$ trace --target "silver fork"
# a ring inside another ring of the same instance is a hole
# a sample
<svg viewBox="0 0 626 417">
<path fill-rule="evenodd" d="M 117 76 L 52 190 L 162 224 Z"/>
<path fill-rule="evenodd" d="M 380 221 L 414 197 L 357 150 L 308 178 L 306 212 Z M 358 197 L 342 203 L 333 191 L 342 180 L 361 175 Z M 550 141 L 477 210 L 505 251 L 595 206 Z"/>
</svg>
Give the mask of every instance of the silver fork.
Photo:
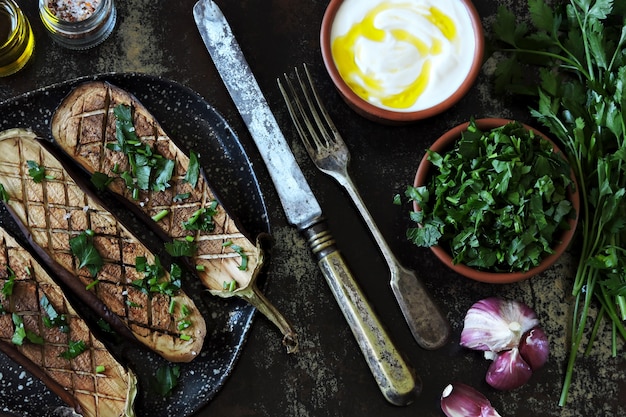
<svg viewBox="0 0 626 417">
<path fill-rule="evenodd" d="M 306 65 L 303 65 L 304 75 L 296 68 L 293 77 L 285 76 L 285 84 L 278 79 L 278 84 L 298 133 L 309 155 L 317 167 L 323 172 L 331 176 L 346 189 L 371 232 L 390 270 L 391 276 L 390 284 L 397 301 L 413 335 L 419 345 L 426 349 L 435 349 L 444 345 L 450 336 L 450 325 L 428 293 L 424 285 L 414 272 L 402 266 L 396 259 L 370 214 L 356 188 L 348 172 L 350 152 L 321 101 L 316 91 L 310 74 Z"/>
</svg>

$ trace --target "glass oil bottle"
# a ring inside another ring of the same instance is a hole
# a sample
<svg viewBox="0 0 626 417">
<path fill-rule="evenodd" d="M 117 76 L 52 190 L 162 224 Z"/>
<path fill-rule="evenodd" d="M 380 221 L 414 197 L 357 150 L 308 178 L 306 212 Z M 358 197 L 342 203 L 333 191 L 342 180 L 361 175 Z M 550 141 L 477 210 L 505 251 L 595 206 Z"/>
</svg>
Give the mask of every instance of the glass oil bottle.
<svg viewBox="0 0 626 417">
<path fill-rule="evenodd" d="M 35 44 L 35 41 L 31 26 L 28 20 L 14 0 L 0 0 L 0 77 L 5 77 L 13 74 L 22 69 L 32 56 Z"/>
</svg>

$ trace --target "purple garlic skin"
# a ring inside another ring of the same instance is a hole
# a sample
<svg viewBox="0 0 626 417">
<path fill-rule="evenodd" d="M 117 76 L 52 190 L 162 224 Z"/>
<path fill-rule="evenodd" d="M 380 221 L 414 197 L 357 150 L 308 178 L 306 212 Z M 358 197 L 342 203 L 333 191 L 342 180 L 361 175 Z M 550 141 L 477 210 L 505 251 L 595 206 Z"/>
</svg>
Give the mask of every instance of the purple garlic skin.
<svg viewBox="0 0 626 417">
<path fill-rule="evenodd" d="M 536 327 L 523 334 L 519 348 L 521 356 L 528 364 L 533 371 L 534 371 L 542 367 L 548 360 L 550 348 L 549 347 L 549 343 L 546 335 L 542 328 Z"/>
<path fill-rule="evenodd" d="M 478 301 L 471 307 L 466 314 L 460 342 L 461 346 L 475 350 L 484 351 L 486 359 L 493 360 L 487 372 L 486 381 L 493 387 L 500 390 L 510 390 L 515 389 L 526 383 L 531 378 L 533 371 L 539 369 L 547 362 L 549 354 L 549 344 L 546 334 L 540 326 L 538 319 L 534 311 L 523 303 L 516 301 L 492 297 Z"/>
<path fill-rule="evenodd" d="M 512 390 L 520 387 L 530 380 L 532 374 L 532 370 L 530 366 L 522 357 L 518 348 L 514 348 L 510 350 L 500 352 L 490 366 L 486 375 L 486 382 L 494 388 L 501 390 Z"/>
<path fill-rule="evenodd" d="M 477 301 L 468 311 L 464 320 L 464 327 L 461 334 L 460 344 L 464 347 L 475 350 L 498 352 L 519 346 L 522 335 L 540 324 L 534 311 L 524 304 L 516 301 L 493 297 Z"/>
<path fill-rule="evenodd" d="M 473 388 L 463 383 L 456 382 L 445 387 L 441 396 L 441 409 L 447 417 L 501 417 L 499 413 L 493 408 L 489 400 L 482 394 Z"/>
</svg>

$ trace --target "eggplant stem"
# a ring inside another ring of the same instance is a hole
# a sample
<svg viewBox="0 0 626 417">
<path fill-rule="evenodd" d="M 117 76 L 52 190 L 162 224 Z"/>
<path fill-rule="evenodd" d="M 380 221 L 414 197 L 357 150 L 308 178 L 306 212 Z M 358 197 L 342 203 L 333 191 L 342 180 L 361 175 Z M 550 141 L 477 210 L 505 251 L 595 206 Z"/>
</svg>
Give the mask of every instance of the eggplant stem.
<svg viewBox="0 0 626 417">
<path fill-rule="evenodd" d="M 248 286 L 245 290 L 237 292 L 236 295 L 245 299 L 272 322 L 281 332 L 283 336 L 283 344 L 286 348 L 288 353 L 296 353 L 298 350 L 298 345 L 297 334 L 290 323 L 259 289 L 255 284 L 253 284 Z"/>
</svg>

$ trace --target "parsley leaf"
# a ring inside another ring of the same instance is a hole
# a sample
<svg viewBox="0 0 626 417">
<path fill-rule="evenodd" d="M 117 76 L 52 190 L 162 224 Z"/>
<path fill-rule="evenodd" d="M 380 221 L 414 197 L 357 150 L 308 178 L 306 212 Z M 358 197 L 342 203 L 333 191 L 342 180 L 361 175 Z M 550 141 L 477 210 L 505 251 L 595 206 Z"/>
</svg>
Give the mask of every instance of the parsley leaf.
<svg viewBox="0 0 626 417">
<path fill-rule="evenodd" d="M 43 310 L 46 314 L 46 316 L 43 316 L 44 325 L 49 328 L 58 327 L 62 333 L 68 333 L 70 329 L 65 315 L 59 315 L 52 305 L 47 297 L 43 295 L 40 300 L 40 304 Z"/>
<path fill-rule="evenodd" d="M 1 291 L 3 296 L 7 298 L 12 295 L 16 276 L 15 272 L 8 266 L 7 267 L 8 276 L 3 286 Z"/>
<path fill-rule="evenodd" d="M 153 389 L 158 394 L 164 397 L 171 395 L 172 391 L 178 384 L 178 380 L 180 376 L 180 365 L 174 365 L 171 366 L 167 365 L 163 365 L 157 369 L 156 374 L 151 384 Z"/>
<path fill-rule="evenodd" d="M 190 197 L 191 193 L 187 192 L 188 193 L 181 193 L 174 196 L 173 201 L 176 202 L 181 202 L 186 199 Z"/>
<path fill-rule="evenodd" d="M 13 344 L 23 346 L 25 339 L 35 344 L 41 345 L 45 342 L 42 337 L 29 330 L 26 330 L 21 316 L 15 313 L 12 313 L 12 319 L 15 326 L 14 333 L 11 340 Z"/>
<path fill-rule="evenodd" d="M 10 197 L 3 184 L 0 184 L 0 199 L 4 202 L 8 202 L 10 198 Z"/>
<path fill-rule="evenodd" d="M 165 244 L 165 248 L 168 254 L 174 257 L 190 257 L 194 256 L 197 251 L 197 245 L 193 241 L 181 240 L 174 240 L 176 241 L 169 242 Z"/>
<path fill-rule="evenodd" d="M 59 354 L 59 357 L 70 360 L 75 358 L 87 350 L 87 347 L 84 341 L 80 340 L 81 341 L 71 341 L 70 339 L 67 350 Z"/>
<path fill-rule="evenodd" d="M 198 155 L 192 150 L 189 157 L 189 166 L 184 178 L 186 182 L 190 184 L 194 188 L 196 187 L 200 172 L 200 166 L 198 160 Z"/>
<path fill-rule="evenodd" d="M 105 190 L 111 182 L 113 182 L 115 178 L 113 177 L 107 176 L 109 175 L 97 171 L 92 174 L 91 179 L 92 184 L 99 190 Z"/>
<path fill-rule="evenodd" d="M 79 268 L 87 267 L 92 277 L 96 276 L 102 267 L 104 262 L 93 242 L 93 231 L 89 230 L 82 232 L 78 235 L 69 241 L 72 254 L 79 260 Z"/>
<path fill-rule="evenodd" d="M 28 172 L 29 174 L 32 178 L 35 183 L 41 183 L 46 177 L 45 171 L 45 167 L 40 166 L 38 163 L 32 160 L 28 160 L 27 163 L 28 168 L 29 168 Z"/>
</svg>

